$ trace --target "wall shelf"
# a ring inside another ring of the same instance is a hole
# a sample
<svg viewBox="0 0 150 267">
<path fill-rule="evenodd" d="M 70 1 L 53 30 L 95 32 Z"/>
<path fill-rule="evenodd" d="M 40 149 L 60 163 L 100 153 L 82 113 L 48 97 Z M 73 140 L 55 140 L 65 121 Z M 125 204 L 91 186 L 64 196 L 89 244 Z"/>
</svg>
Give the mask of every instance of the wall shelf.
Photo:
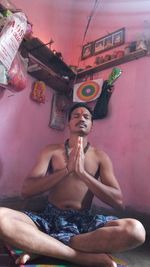
<svg viewBox="0 0 150 267">
<path fill-rule="evenodd" d="M 77 73 L 77 78 L 82 78 L 86 76 L 87 75 L 91 75 L 97 72 L 104 70 L 108 68 L 114 67 L 121 64 L 131 61 L 136 60 L 147 55 L 147 51 L 145 50 L 137 50 L 137 51 L 129 53 L 129 54 L 124 56 L 124 57 L 119 58 L 107 61 L 107 62 L 97 65 L 97 66 L 86 69 Z"/>
<path fill-rule="evenodd" d="M 70 83 L 75 76 L 75 74 L 69 66 L 62 60 L 51 51 L 40 39 L 36 38 L 33 38 L 29 40 L 24 39 L 21 44 L 20 50 L 23 57 L 28 57 L 29 59 L 29 64 L 28 73 L 32 76 L 39 80 L 43 80 L 47 85 L 51 87 L 55 90 L 63 93 L 67 93 L 70 87 Z"/>
<path fill-rule="evenodd" d="M 31 38 L 33 39 L 23 39 L 23 40 L 20 46 L 20 51 L 21 53 L 24 58 L 29 58 L 29 68 L 28 73 L 35 78 L 43 81 L 49 86 L 55 90 L 65 94 L 67 94 L 70 90 L 71 83 L 75 76 L 75 74 L 71 68 L 61 59 L 50 50 L 40 39 L 36 38 Z M 7 9 L 4 4 L 0 4 L 0 11 L 6 11 Z M 12 12 L 16 11 L 16 10 L 15 6 L 11 5 L 12 9 L 10 8 Z"/>
</svg>

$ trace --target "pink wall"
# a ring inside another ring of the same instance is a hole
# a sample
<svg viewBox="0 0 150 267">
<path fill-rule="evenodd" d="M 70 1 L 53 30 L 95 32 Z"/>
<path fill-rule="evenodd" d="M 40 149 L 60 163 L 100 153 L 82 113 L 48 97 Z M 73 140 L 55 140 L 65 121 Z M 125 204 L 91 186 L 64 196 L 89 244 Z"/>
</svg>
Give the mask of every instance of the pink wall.
<svg viewBox="0 0 150 267">
<path fill-rule="evenodd" d="M 150 96 L 149 83 L 149 78 L 150 60 L 148 56 L 143 58 L 127 63 L 120 66 L 123 71 L 122 75 L 115 84 L 115 89 L 111 98 L 109 106 L 109 114 L 107 118 L 103 120 L 96 121 L 90 139 L 92 143 L 108 152 L 113 162 L 116 175 L 118 179 L 124 194 L 125 204 L 139 210 L 149 212 L 150 200 L 149 174 L 150 146 L 148 141 L 150 128 L 150 115 L 149 100 Z M 4 95 L 0 100 L 1 122 L 0 136 L 4 143 L 1 142 L 0 158 L 1 170 L 0 191 L 1 195 L 13 195 L 18 194 L 22 181 L 26 174 L 33 164 L 38 151 L 46 144 L 50 142 L 61 141 L 68 135 L 67 130 L 64 133 L 55 131 L 47 127 L 49 119 L 50 108 L 51 90 L 47 90 L 48 100 L 45 105 L 37 105 L 29 100 L 29 93 L 31 80 L 29 80 L 28 89 L 19 94 L 9 97 L 10 92 L 6 91 Z M 51 37 L 55 41 L 53 48 L 62 52 L 65 62 L 69 64 L 77 65 L 81 50 L 83 35 L 94 1 L 90 0 L 83 0 L 79 1 L 69 0 L 58 0 L 52 1 L 46 0 L 28 1 L 15 0 L 16 5 L 24 10 L 33 24 L 33 29 L 34 35 L 39 37 L 45 44 Z M 145 20 L 149 25 L 150 2 L 145 0 L 124 1 L 109 0 L 105 1 L 101 1 L 91 22 L 86 38 L 85 43 L 96 39 L 114 31 L 122 27 L 126 27 L 126 42 L 137 39 L 140 34 L 145 33 Z M 94 57 L 88 60 L 80 62 L 80 67 L 84 67 L 89 64 L 94 65 Z M 111 70 L 111 68 L 96 75 L 106 79 Z M 146 28 L 146 33 L 149 34 L 150 30 Z"/>
<path fill-rule="evenodd" d="M 33 25 L 33 32 L 34 36 L 40 38 L 43 43 L 48 43 L 52 39 L 55 41 L 51 48 L 57 51 L 61 51 L 65 62 L 69 64 L 71 63 L 70 56 L 72 54 L 71 41 L 75 38 L 74 33 L 72 29 L 72 25 L 74 25 L 74 7 L 76 7 L 76 1 L 72 0 L 51 0 L 53 1 L 45 0 L 38 0 L 34 1 L 28 0 L 24 1 L 20 0 L 14 0 L 13 2 L 17 7 L 22 9 L 28 17 L 28 19 Z"/>
<path fill-rule="evenodd" d="M 14 196 L 19 194 L 22 183 L 24 179 L 31 169 L 36 160 L 37 155 L 42 148 L 49 143 L 54 143 L 63 140 L 63 136 L 62 132 L 59 132 L 48 127 L 50 116 L 51 105 L 52 89 L 47 88 L 46 93 L 46 104 L 39 104 L 31 100 L 30 97 L 31 88 L 33 83 L 33 79 L 29 77 L 28 82 L 27 88 L 23 91 L 19 93 L 13 93 L 5 89 L 0 89 L 0 115 L 0 138 L 1 142 L 0 145 L 0 198 L 7 196 Z"/>
<path fill-rule="evenodd" d="M 115 84 L 115 88 L 110 100 L 108 117 L 102 120 L 95 121 L 93 130 L 90 139 L 92 143 L 106 151 L 112 159 L 116 175 L 123 191 L 125 205 L 133 207 L 138 210 L 149 212 L 150 200 L 149 201 L 150 191 L 149 181 L 150 171 L 149 165 L 150 157 L 150 145 L 149 141 L 150 123 L 150 115 L 149 100 L 150 96 L 149 83 L 149 75 L 150 63 L 149 56 L 135 61 L 121 65 L 120 66 L 123 72 L 121 76 Z M 111 70 L 110 68 L 106 71 L 101 73 L 101 77 L 107 77 Z"/>
</svg>

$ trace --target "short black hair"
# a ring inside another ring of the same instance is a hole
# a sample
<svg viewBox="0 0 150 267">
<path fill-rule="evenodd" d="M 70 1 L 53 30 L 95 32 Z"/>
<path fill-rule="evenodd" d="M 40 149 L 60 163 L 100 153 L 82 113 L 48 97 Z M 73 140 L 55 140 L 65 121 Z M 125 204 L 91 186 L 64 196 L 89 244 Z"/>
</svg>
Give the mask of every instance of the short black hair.
<svg viewBox="0 0 150 267">
<path fill-rule="evenodd" d="M 80 102 L 73 104 L 70 109 L 68 115 L 68 121 L 70 121 L 72 112 L 76 109 L 82 107 L 86 108 L 90 113 L 91 115 L 91 120 L 93 123 L 93 112 L 91 108 L 85 103 L 81 102 Z"/>
</svg>

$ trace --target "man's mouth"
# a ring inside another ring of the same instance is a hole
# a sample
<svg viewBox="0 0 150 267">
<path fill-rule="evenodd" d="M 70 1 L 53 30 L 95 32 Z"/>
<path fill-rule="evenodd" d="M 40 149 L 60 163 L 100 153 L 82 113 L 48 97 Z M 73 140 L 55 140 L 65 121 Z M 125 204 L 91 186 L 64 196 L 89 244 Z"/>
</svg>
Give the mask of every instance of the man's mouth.
<svg viewBox="0 0 150 267">
<path fill-rule="evenodd" d="M 87 126 L 83 123 L 80 123 L 76 126 L 79 126 L 81 128 L 85 128 Z"/>
</svg>

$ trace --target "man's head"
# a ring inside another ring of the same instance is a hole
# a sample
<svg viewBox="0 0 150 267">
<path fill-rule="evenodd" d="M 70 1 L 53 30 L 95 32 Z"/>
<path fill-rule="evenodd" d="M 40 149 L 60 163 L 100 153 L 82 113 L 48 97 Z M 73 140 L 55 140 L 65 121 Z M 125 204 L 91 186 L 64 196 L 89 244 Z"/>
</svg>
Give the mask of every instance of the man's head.
<svg viewBox="0 0 150 267">
<path fill-rule="evenodd" d="M 71 108 L 68 115 L 69 126 L 70 130 L 72 133 L 76 133 L 82 136 L 86 135 L 90 132 L 93 122 L 93 113 L 90 107 L 88 106 L 84 103 L 75 103 Z"/>
</svg>

